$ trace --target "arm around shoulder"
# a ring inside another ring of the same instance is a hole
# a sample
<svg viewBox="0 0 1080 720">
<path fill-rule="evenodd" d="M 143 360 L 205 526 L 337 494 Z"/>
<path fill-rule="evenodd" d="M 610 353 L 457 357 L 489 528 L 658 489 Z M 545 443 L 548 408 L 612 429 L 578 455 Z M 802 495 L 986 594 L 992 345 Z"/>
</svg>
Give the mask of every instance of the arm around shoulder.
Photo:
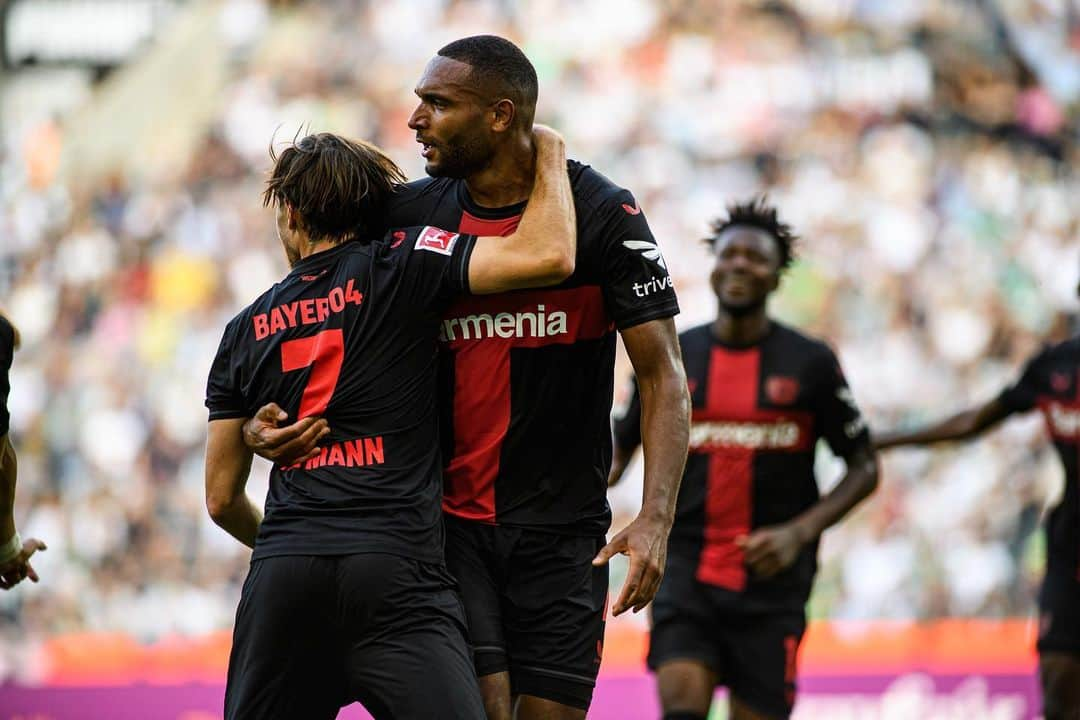
<svg viewBox="0 0 1080 720">
<path fill-rule="evenodd" d="M 469 261 L 469 282 L 471 293 L 487 294 L 528 287 L 539 287 L 557 284 L 570 276 L 575 268 L 577 227 L 574 204 L 566 164 L 565 146 L 561 137 L 552 130 L 538 126 L 534 130 L 536 150 L 536 178 L 524 213 L 516 231 L 508 237 L 478 237 Z"/>
</svg>

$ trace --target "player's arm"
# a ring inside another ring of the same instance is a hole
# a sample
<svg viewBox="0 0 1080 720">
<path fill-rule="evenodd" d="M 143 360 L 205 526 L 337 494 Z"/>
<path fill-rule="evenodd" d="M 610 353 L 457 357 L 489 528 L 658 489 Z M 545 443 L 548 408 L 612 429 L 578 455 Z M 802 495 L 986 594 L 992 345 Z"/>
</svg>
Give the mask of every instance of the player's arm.
<svg viewBox="0 0 1080 720">
<path fill-rule="evenodd" d="M 615 419 L 613 429 L 613 452 L 612 463 L 608 479 L 608 486 L 613 487 L 621 480 L 634 454 L 641 443 L 641 401 L 636 380 L 632 379 L 630 397 L 625 410 L 620 416 Z"/>
<path fill-rule="evenodd" d="M 746 563 L 758 577 L 769 577 L 785 569 L 793 563 L 804 546 L 818 539 L 825 530 L 838 522 L 863 500 L 874 492 L 878 484 L 878 465 L 876 453 L 870 443 L 866 441 L 845 458 L 846 473 L 839 483 L 824 497 L 790 522 L 759 529 L 747 536 L 737 539 L 737 544 L 744 550 Z"/>
<path fill-rule="evenodd" d="M 630 564 L 627 578 L 612 611 L 616 615 L 632 608 L 636 613 L 651 601 L 659 587 L 665 567 L 668 538 L 675 514 L 675 505 L 688 451 L 690 401 L 680 348 L 673 320 L 665 317 L 622 330 L 622 337 L 637 378 L 641 404 L 640 423 L 645 466 L 642 507 L 639 516 L 602 548 L 593 564 L 601 564 L 617 553 L 629 554 Z"/>
<path fill-rule="evenodd" d="M 924 427 L 905 431 L 895 431 L 883 433 L 875 438 L 875 447 L 880 450 L 907 445 L 921 445 L 947 441 L 966 440 L 976 436 L 1007 418 L 1013 411 L 1002 400 L 1000 396 L 983 404 Z"/>
<path fill-rule="evenodd" d="M 45 543 L 32 537 L 23 541 L 17 532 L 14 517 L 15 492 L 17 476 L 17 457 L 8 433 L 7 393 L 9 388 L 8 371 L 13 351 L 18 345 L 18 333 L 4 315 L 0 315 L 0 392 L 0 589 L 10 589 L 26 578 L 38 583 L 39 578 L 29 561 L 31 556 L 38 550 L 46 550 Z"/>
<path fill-rule="evenodd" d="M 876 448 L 883 449 L 906 445 L 918 445 L 949 441 L 970 439 L 993 427 L 1014 413 L 1026 412 L 1036 406 L 1040 390 L 1043 364 L 1048 349 L 1036 355 L 1028 362 L 1016 382 L 1002 391 L 997 397 L 978 406 L 953 415 L 941 421 L 922 428 L 906 431 L 897 431 L 881 434 L 876 440 Z"/>
<path fill-rule="evenodd" d="M 536 149 L 536 177 L 527 205 L 516 231 L 508 237 L 478 237 L 470 257 L 468 271 L 469 289 L 473 294 L 488 294 L 521 288 L 558 284 L 574 272 L 576 251 L 576 225 L 575 210 L 567 171 L 565 145 L 561 136 L 548 128 L 537 125 L 534 129 L 534 142 Z"/>
<path fill-rule="evenodd" d="M 244 442 L 242 430 L 245 418 L 229 418 L 209 421 L 205 474 L 205 492 L 207 509 L 213 521 L 235 538 L 249 547 L 254 547 L 259 525 L 262 519 L 262 512 L 252 501 L 246 493 L 246 482 L 250 472 L 253 455 Z"/>
<path fill-rule="evenodd" d="M 821 428 L 822 434 L 834 453 L 845 460 L 846 472 L 838 484 L 826 495 L 790 521 L 757 529 L 748 535 L 735 539 L 745 554 L 744 560 L 753 573 L 761 577 L 769 577 L 789 567 L 806 545 L 816 541 L 823 532 L 841 519 L 875 490 L 878 484 L 878 462 L 866 424 L 834 356 L 830 353 L 821 357 L 821 362 L 814 374 L 821 382 L 815 405 L 815 425 Z"/>
</svg>

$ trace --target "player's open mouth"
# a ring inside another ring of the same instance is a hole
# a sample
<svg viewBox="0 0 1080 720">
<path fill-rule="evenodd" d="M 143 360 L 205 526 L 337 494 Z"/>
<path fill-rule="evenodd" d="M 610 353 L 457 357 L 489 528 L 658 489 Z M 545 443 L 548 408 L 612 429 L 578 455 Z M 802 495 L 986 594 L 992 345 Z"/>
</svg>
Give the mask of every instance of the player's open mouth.
<svg viewBox="0 0 1080 720">
<path fill-rule="evenodd" d="M 429 159 L 434 150 L 434 146 L 426 143 L 421 142 L 422 147 L 421 154 L 425 159 Z"/>
</svg>

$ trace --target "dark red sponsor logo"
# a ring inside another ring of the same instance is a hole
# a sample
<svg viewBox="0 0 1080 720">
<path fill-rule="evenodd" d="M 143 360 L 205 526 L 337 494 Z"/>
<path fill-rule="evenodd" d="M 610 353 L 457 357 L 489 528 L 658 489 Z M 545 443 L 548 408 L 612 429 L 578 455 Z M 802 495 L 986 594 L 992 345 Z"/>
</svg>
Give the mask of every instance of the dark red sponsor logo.
<svg viewBox="0 0 1080 720">
<path fill-rule="evenodd" d="M 765 389 L 767 398 L 771 403 L 779 405 L 789 405 L 795 402 L 798 396 L 800 388 L 799 381 L 795 378 L 784 376 L 772 376 L 766 379 Z"/>
<path fill-rule="evenodd" d="M 641 211 L 638 203 L 636 199 L 633 206 L 632 206 L 624 202 L 621 206 L 624 210 L 626 212 L 631 215 L 639 215 Z"/>
</svg>

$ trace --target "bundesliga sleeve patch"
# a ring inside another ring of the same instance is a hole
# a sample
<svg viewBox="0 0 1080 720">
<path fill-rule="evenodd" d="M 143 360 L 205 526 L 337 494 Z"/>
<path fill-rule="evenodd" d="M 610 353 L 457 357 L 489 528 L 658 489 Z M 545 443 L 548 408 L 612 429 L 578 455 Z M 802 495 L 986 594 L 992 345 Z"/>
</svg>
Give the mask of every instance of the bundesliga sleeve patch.
<svg viewBox="0 0 1080 720">
<path fill-rule="evenodd" d="M 443 230 L 429 226 L 425 226 L 420 233 L 415 244 L 414 249 L 420 250 L 421 249 L 439 253 L 448 256 L 452 255 L 454 246 L 459 237 L 459 234 Z"/>
</svg>

